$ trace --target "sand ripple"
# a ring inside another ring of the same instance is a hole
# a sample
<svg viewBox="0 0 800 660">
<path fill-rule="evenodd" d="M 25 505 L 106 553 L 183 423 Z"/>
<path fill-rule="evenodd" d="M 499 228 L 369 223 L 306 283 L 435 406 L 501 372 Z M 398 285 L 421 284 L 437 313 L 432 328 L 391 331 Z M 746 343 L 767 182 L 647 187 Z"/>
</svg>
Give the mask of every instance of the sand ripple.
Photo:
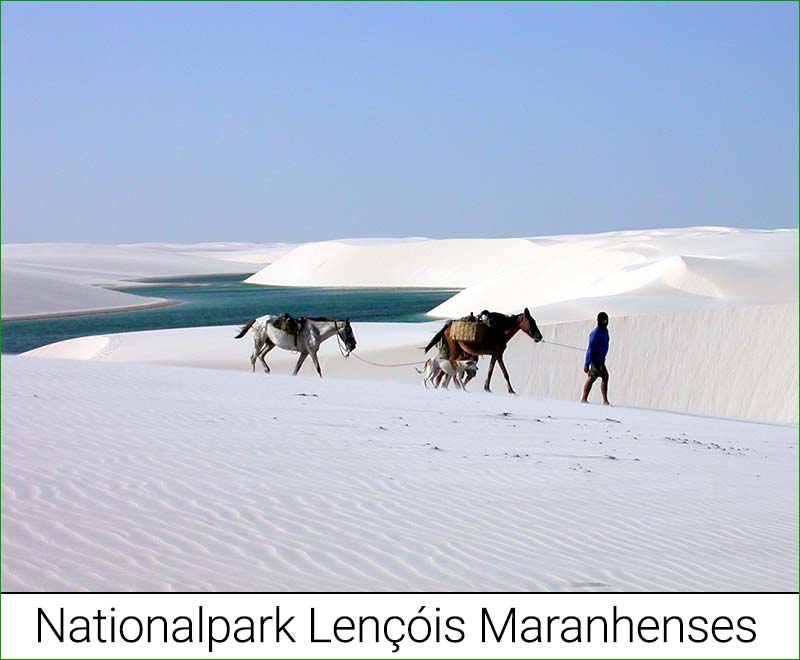
<svg viewBox="0 0 800 660">
<path fill-rule="evenodd" d="M 547 400 L 426 391 L 420 387 L 284 377 L 143 366 L 13 358 L 3 360 L 3 590 L 45 590 L 525 590 L 797 590 L 797 427 L 761 425 L 618 408 L 609 422 L 601 408 Z M 296 397 L 301 390 L 318 397 Z"/>
</svg>

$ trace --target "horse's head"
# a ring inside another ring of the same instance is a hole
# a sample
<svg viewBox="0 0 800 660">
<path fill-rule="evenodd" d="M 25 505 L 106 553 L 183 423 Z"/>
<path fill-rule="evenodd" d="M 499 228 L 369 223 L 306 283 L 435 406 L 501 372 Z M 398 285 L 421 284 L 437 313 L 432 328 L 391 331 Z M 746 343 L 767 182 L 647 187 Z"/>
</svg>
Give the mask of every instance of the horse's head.
<svg viewBox="0 0 800 660">
<path fill-rule="evenodd" d="M 356 348 L 357 344 L 353 332 L 352 327 L 349 320 L 336 322 L 337 331 L 338 335 L 344 343 L 348 356 Z"/>
<path fill-rule="evenodd" d="M 537 343 L 541 341 L 543 337 L 537 326 L 535 320 L 530 313 L 529 309 L 526 307 L 523 313 L 523 320 L 520 327 L 527 334 Z"/>
</svg>

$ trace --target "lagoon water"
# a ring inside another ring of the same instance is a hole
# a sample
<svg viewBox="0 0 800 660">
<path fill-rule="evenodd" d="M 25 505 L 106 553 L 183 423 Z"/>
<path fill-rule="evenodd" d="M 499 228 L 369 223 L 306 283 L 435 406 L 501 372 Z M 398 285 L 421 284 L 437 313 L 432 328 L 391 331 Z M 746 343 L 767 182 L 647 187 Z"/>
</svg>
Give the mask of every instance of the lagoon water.
<svg viewBox="0 0 800 660">
<path fill-rule="evenodd" d="M 19 353 L 50 343 L 81 336 L 147 330 L 202 326 L 243 324 L 257 316 L 287 312 L 295 316 L 327 316 L 355 321 L 381 321 L 418 322 L 430 320 L 424 313 L 458 292 L 451 289 L 363 289 L 268 287 L 242 283 L 243 275 L 171 279 L 157 284 L 119 290 L 140 295 L 182 301 L 180 305 L 142 310 L 23 321 L 2 322 L 2 353 Z"/>
</svg>

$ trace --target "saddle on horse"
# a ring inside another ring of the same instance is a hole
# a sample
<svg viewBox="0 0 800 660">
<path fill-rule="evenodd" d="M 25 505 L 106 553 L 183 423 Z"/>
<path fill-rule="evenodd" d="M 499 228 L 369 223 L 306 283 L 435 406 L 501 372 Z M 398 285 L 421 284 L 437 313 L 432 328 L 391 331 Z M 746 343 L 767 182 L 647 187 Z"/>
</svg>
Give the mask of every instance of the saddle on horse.
<svg viewBox="0 0 800 660">
<path fill-rule="evenodd" d="M 508 315 L 496 312 L 491 312 L 487 310 L 483 310 L 478 316 L 478 320 L 483 323 L 488 327 L 492 328 L 496 327 L 501 329 L 508 326 L 510 319 Z"/>
<path fill-rule="evenodd" d="M 304 317 L 295 318 L 286 313 L 274 319 L 273 324 L 275 328 L 293 336 L 295 349 L 297 348 L 298 338 L 304 327 L 307 319 Z"/>
</svg>

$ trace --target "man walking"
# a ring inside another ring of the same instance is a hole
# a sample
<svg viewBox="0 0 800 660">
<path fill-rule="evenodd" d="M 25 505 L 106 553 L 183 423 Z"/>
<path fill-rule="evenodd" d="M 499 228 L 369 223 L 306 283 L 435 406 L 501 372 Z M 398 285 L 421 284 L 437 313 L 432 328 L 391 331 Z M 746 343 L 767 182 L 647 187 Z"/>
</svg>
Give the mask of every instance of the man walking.
<svg viewBox="0 0 800 660">
<path fill-rule="evenodd" d="M 611 405 L 607 397 L 609 375 L 605 363 L 606 356 L 609 348 L 608 315 L 604 312 L 600 312 L 597 317 L 597 327 L 590 333 L 589 344 L 585 359 L 584 372 L 589 376 L 583 388 L 582 403 L 588 403 L 588 397 L 594 382 L 597 378 L 601 377 L 601 390 L 604 405 Z"/>
</svg>

